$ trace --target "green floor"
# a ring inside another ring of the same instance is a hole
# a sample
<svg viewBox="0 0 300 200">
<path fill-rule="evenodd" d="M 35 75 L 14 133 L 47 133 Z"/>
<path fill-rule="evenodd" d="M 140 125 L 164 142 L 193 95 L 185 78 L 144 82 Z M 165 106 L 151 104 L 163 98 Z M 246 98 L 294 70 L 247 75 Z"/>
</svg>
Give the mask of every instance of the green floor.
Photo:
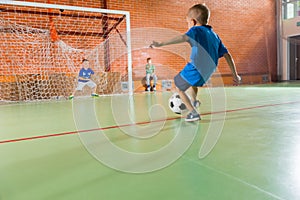
<svg viewBox="0 0 300 200">
<path fill-rule="evenodd" d="M 141 93 L 131 98 L 127 96 L 101 97 L 97 99 L 85 98 L 78 98 L 73 101 L 8 104 L 0 106 L 0 200 L 142 200 L 167 199 L 174 200 L 263 200 L 275 199 L 296 200 L 300 198 L 300 87 L 294 84 L 290 87 L 286 84 L 203 89 L 198 96 L 202 103 L 200 109 L 202 121 L 194 123 L 187 123 L 178 115 L 171 113 L 167 106 L 171 92 Z"/>
</svg>

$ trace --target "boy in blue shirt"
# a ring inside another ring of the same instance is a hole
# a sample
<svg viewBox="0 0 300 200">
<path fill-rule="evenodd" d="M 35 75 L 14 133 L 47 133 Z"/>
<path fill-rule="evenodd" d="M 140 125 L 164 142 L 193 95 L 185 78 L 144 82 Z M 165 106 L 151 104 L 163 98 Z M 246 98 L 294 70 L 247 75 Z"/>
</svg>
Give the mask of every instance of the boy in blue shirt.
<svg viewBox="0 0 300 200">
<path fill-rule="evenodd" d="M 211 26 L 207 25 L 209 20 L 210 12 L 206 6 L 202 4 L 197 4 L 189 9 L 187 17 L 188 28 L 189 28 L 188 32 L 165 42 L 158 42 L 154 41 L 149 47 L 159 47 L 172 44 L 187 42 L 190 44 L 192 49 L 189 63 L 184 67 L 182 71 L 174 77 L 174 82 L 178 90 L 180 97 L 187 107 L 189 112 L 185 120 L 188 121 L 193 121 L 200 120 L 200 114 L 196 111 L 195 107 L 199 105 L 199 101 L 196 101 L 197 91 L 197 87 L 202 87 L 210 77 L 217 67 L 219 58 L 224 57 L 232 72 L 233 78 L 236 83 L 240 83 L 241 79 L 237 73 L 235 64 L 229 52 L 222 42 L 218 35 L 213 31 Z M 189 99 L 185 92 L 190 86 L 192 90 L 191 99 Z"/>
<path fill-rule="evenodd" d="M 73 99 L 76 92 L 77 91 L 81 91 L 86 85 L 90 87 L 93 91 L 91 95 L 91 96 L 96 97 L 100 96 L 96 93 L 97 86 L 91 79 L 91 75 L 95 74 L 94 73 L 94 71 L 90 68 L 89 67 L 89 62 L 87 59 L 83 59 L 82 63 L 83 67 L 80 69 L 78 79 L 78 83 L 77 87 L 72 94 L 72 95 L 69 96 L 69 99 Z"/>
</svg>

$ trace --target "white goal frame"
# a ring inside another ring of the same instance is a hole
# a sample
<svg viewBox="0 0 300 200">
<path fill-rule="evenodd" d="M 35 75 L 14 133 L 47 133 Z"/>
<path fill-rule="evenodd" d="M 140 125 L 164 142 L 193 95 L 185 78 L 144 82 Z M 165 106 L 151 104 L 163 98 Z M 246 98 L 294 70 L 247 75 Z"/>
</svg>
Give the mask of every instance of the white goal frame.
<svg viewBox="0 0 300 200">
<path fill-rule="evenodd" d="M 128 91 L 129 95 L 133 95 L 133 88 L 129 86 L 133 86 L 132 73 L 132 60 L 131 45 L 130 24 L 130 13 L 127 11 L 113 10 L 105 9 L 91 8 L 85 7 L 71 6 L 55 4 L 38 3 L 32 2 L 15 1 L 7 0 L 0 0 L 0 4 L 6 5 L 25 6 L 31 7 L 48 8 L 56 9 L 73 10 L 77 11 L 94 12 L 103 13 L 114 14 L 118 14 L 125 15 L 126 17 L 126 31 L 127 31 L 126 35 L 127 45 L 128 73 L 128 86 L 129 84 Z"/>
</svg>

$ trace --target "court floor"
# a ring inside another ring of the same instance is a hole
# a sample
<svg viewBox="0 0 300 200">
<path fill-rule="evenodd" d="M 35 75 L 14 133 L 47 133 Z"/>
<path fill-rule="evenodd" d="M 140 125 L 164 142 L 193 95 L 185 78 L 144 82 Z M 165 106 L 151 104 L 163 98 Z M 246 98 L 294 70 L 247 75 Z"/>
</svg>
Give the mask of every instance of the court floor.
<svg viewBox="0 0 300 200">
<path fill-rule="evenodd" d="M 267 85 L 230 87 L 220 88 L 203 88 L 198 96 L 202 103 L 200 109 L 202 120 L 198 122 L 188 123 L 179 115 L 173 114 L 168 108 L 168 102 L 171 92 L 139 93 L 131 97 L 123 95 L 94 98 L 76 98 L 72 101 L 62 100 L 54 102 L 22 103 L 0 105 L 0 200 L 7 200 L 118 200 L 151 200 L 155 199 L 174 200 L 269 200 L 281 199 L 290 200 L 300 199 L 300 84 L 271 84 Z"/>
</svg>

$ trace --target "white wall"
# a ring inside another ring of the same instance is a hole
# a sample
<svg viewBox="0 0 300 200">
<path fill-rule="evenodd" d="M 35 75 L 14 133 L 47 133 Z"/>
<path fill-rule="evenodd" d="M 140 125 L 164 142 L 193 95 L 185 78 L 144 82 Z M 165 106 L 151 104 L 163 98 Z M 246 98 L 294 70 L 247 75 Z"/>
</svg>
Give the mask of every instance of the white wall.
<svg viewBox="0 0 300 200">
<path fill-rule="evenodd" d="M 282 58 L 283 70 L 282 79 L 285 80 L 289 80 L 289 45 L 287 41 L 287 39 L 288 37 L 300 35 L 300 26 L 297 26 L 297 22 L 299 22 L 300 24 L 300 16 L 297 17 L 292 19 L 284 20 L 283 21 L 282 28 L 282 32 L 281 36 L 282 40 L 282 50 L 283 54 Z"/>
</svg>

